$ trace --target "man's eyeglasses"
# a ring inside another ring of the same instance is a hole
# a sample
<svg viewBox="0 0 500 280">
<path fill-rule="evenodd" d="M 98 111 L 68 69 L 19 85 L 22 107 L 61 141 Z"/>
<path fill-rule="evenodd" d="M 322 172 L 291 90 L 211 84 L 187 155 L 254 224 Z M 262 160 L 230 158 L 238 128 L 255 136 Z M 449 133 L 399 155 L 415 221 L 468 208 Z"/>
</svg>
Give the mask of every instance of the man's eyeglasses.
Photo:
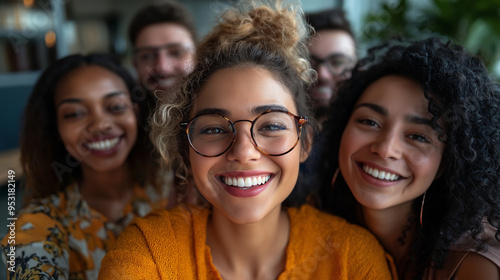
<svg viewBox="0 0 500 280">
<path fill-rule="evenodd" d="M 151 65 L 156 64 L 160 55 L 164 55 L 172 59 L 179 60 L 183 60 L 187 57 L 194 52 L 194 47 L 189 45 L 188 46 L 180 44 L 174 43 L 176 44 L 169 44 L 157 47 L 146 47 L 136 48 L 134 51 L 134 56 L 138 63 L 145 65 Z M 164 49 L 165 53 L 161 53 Z"/>
<path fill-rule="evenodd" d="M 333 54 L 323 59 L 321 59 L 311 54 L 311 64 L 312 68 L 317 70 L 321 64 L 326 64 L 327 68 L 333 76 L 339 76 L 343 75 L 354 67 L 355 61 L 354 59 L 346 56 L 342 54 Z"/>
<path fill-rule="evenodd" d="M 233 122 L 223 115 L 218 113 L 209 113 L 199 115 L 187 122 L 181 122 L 180 125 L 186 132 L 191 147 L 199 154 L 206 157 L 216 157 L 221 155 L 227 151 L 235 141 L 236 133 L 235 124 L 239 122 L 251 122 L 250 130 L 253 143 L 258 150 L 267 155 L 272 156 L 279 156 L 284 155 L 293 150 L 299 141 L 304 124 L 308 122 L 307 117 L 300 117 L 286 111 L 274 110 L 269 110 L 256 117 L 253 121 L 247 120 L 238 120 Z"/>
</svg>

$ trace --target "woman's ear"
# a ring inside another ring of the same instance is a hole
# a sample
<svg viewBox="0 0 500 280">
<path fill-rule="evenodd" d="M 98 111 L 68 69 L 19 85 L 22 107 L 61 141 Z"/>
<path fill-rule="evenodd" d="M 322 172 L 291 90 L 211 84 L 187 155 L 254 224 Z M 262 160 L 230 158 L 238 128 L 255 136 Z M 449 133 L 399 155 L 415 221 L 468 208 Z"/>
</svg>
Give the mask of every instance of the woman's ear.
<svg viewBox="0 0 500 280">
<path fill-rule="evenodd" d="M 300 158 L 300 162 L 302 163 L 306 161 L 310 154 L 312 149 L 313 139 L 314 132 L 313 131 L 312 127 L 308 126 L 306 126 L 304 130 L 304 134 L 302 136 L 304 140 L 302 144 L 301 143 L 302 147 Z"/>
<path fill-rule="evenodd" d="M 137 123 L 140 127 L 141 124 L 142 126 L 144 121 L 141 117 L 141 111 L 139 103 L 133 103 L 133 109 L 136 117 Z"/>
<path fill-rule="evenodd" d="M 435 176 L 434 180 L 436 180 L 442 176 L 445 170 L 446 166 L 446 165 L 442 160 L 438 168 L 438 170 Z"/>
<path fill-rule="evenodd" d="M 138 118 L 140 115 L 140 107 L 138 103 L 133 103 L 133 108 L 136 115 Z"/>
</svg>

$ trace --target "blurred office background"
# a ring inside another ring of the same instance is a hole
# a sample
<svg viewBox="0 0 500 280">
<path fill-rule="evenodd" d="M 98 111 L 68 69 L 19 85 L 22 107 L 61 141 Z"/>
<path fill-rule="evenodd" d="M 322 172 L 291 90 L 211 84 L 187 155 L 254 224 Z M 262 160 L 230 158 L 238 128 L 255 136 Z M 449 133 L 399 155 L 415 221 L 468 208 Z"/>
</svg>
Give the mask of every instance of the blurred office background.
<svg viewBox="0 0 500 280">
<path fill-rule="evenodd" d="M 6 233 L 7 198 L 7 170 L 14 169 L 17 174 L 17 188 L 20 189 L 21 172 L 18 162 L 18 137 L 21 118 L 25 104 L 33 86 L 41 71 L 54 59 L 75 53 L 108 52 L 118 55 L 133 73 L 130 63 L 131 50 L 126 34 L 129 22 L 138 9 L 153 0 L 138 1 L 134 0 L 0 0 L 0 237 Z M 346 12 L 359 43 L 360 55 L 371 45 L 395 35 L 421 37 L 431 33 L 450 38 L 466 46 L 470 52 L 481 56 L 494 76 L 500 78 L 500 0 L 301 0 L 304 11 L 311 12 L 327 8 L 342 7 Z M 230 4 L 239 0 L 181 0 L 195 15 L 199 39 L 208 32 L 216 21 L 216 9 L 218 5 Z M 0 280 L 5 277 L 0 263 Z"/>
</svg>

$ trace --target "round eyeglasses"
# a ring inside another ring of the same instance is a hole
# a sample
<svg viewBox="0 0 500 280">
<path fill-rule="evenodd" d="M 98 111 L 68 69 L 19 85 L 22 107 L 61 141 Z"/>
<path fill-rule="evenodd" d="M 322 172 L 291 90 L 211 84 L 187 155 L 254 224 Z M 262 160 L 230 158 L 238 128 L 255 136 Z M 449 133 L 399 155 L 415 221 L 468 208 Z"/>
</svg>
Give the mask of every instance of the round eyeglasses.
<svg viewBox="0 0 500 280">
<path fill-rule="evenodd" d="M 313 69 L 318 70 L 320 64 L 325 64 L 330 73 L 334 76 L 342 76 L 351 71 L 355 64 L 355 60 L 345 55 L 335 53 L 323 59 L 321 59 L 311 54 L 311 65 Z"/>
<path fill-rule="evenodd" d="M 156 65 L 160 56 L 165 56 L 174 61 L 183 61 L 187 59 L 191 55 L 194 53 L 194 47 L 190 45 L 186 45 L 175 43 L 174 43 L 161 46 L 136 48 L 134 51 L 134 56 L 137 61 L 138 65 L 150 65 L 148 66 Z"/>
<path fill-rule="evenodd" d="M 231 147 L 235 140 L 236 132 L 235 124 L 239 122 L 251 122 L 250 130 L 253 143 L 258 150 L 263 153 L 270 156 L 279 156 L 284 155 L 293 150 L 299 141 L 303 126 L 307 121 L 307 117 L 300 117 L 286 111 L 274 110 L 269 110 L 256 117 L 253 121 L 247 120 L 238 120 L 233 122 L 223 115 L 218 113 L 208 113 L 199 115 L 187 122 L 181 122 L 180 125 L 186 132 L 191 147 L 199 154 L 206 157 L 216 157 L 221 155 L 227 151 Z"/>
</svg>

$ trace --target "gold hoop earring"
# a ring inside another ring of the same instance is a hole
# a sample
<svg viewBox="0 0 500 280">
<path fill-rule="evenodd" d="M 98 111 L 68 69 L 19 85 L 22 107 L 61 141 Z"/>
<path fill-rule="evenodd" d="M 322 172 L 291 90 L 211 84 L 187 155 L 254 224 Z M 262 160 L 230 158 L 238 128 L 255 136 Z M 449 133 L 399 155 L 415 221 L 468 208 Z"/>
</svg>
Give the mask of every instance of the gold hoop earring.
<svg viewBox="0 0 500 280">
<path fill-rule="evenodd" d="M 334 174 L 331 182 L 331 186 L 333 187 L 340 171 L 340 170 L 341 169 L 337 168 Z"/>
<path fill-rule="evenodd" d="M 420 214 L 420 226 L 423 227 L 423 210 L 425 201 L 426 193 L 425 191 L 422 199 Z"/>
</svg>

